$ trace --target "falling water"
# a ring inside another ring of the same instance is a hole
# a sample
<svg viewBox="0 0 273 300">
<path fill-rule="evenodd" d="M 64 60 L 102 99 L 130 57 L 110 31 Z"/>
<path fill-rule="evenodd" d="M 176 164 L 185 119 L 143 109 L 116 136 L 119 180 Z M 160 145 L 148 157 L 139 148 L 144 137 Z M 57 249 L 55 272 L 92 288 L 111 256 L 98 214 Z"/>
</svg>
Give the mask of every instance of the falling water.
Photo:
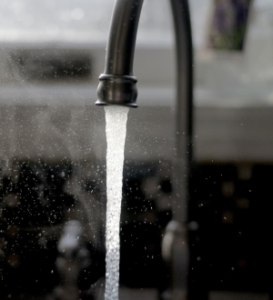
<svg viewBox="0 0 273 300">
<path fill-rule="evenodd" d="M 123 164 L 124 162 L 124 149 L 126 134 L 126 127 L 128 111 L 128 107 L 112 106 L 105 107 L 106 121 L 107 154 L 107 201 L 106 224 L 106 275 L 105 296 L 105 300 L 118 300 L 119 278 L 120 245 L 120 215 L 121 211 L 122 189 Z"/>
</svg>

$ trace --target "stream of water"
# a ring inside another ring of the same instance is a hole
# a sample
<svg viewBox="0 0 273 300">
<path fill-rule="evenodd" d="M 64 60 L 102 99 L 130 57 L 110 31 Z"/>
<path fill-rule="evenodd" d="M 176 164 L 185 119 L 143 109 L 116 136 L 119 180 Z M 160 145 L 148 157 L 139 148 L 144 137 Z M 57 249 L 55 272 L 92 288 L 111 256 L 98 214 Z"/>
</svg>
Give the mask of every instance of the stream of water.
<svg viewBox="0 0 273 300">
<path fill-rule="evenodd" d="M 106 272 L 105 295 L 105 300 L 119 300 L 119 275 L 120 253 L 120 216 L 121 212 L 122 190 L 123 165 L 124 163 L 124 150 L 126 134 L 126 128 L 128 112 L 129 108 L 118 106 L 105 106 L 106 126 L 107 152 L 107 179 L 106 183 L 107 187 L 107 200 L 106 223 Z"/>
</svg>

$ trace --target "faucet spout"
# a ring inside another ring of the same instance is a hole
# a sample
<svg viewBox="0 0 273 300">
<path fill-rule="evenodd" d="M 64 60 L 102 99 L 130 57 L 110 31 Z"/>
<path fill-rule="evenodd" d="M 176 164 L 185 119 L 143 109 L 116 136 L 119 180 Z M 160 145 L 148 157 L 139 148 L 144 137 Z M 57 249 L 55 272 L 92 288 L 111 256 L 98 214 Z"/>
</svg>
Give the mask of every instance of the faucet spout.
<svg viewBox="0 0 273 300">
<path fill-rule="evenodd" d="M 137 80 L 133 75 L 133 65 L 136 39 L 138 26 L 143 0 L 117 0 L 115 6 L 111 24 L 106 54 L 105 72 L 99 76 L 100 83 L 97 92 L 98 96 L 97 105 L 114 105 L 112 104 L 123 105 L 133 107 L 137 107 L 136 101 L 137 95 L 137 90 L 136 86 Z"/>
</svg>

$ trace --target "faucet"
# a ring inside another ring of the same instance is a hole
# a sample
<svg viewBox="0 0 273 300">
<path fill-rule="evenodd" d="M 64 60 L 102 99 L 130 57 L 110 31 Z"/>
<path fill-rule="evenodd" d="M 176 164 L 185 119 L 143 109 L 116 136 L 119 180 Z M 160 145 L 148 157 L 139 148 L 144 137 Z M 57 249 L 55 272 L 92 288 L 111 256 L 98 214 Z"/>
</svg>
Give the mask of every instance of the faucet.
<svg viewBox="0 0 273 300">
<path fill-rule="evenodd" d="M 168 271 L 169 283 L 161 298 L 165 300 L 192 299 L 189 292 L 189 267 L 190 255 L 188 237 L 188 218 L 191 183 L 190 177 L 191 173 L 192 149 L 192 130 L 193 108 L 192 100 L 193 88 L 193 55 L 189 6 L 187 0 L 170 0 L 172 9 L 174 24 L 176 47 L 176 85 L 177 91 L 175 109 L 175 134 L 176 148 L 173 179 L 172 181 L 174 194 L 172 206 L 173 216 L 172 220 L 167 226 L 162 242 L 162 256 Z M 112 18 L 109 38 L 106 53 L 106 60 L 104 73 L 99 76 L 100 82 L 97 91 L 97 105 L 121 105 L 131 107 L 137 107 L 136 101 L 137 95 L 136 79 L 133 75 L 133 65 L 137 30 L 143 2 L 145 0 L 116 0 Z"/>
</svg>

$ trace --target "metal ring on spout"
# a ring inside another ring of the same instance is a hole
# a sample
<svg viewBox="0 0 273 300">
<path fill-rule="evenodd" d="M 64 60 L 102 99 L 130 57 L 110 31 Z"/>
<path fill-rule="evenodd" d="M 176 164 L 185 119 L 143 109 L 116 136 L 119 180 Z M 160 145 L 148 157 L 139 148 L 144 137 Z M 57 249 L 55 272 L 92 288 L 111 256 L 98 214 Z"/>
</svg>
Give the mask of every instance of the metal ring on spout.
<svg viewBox="0 0 273 300">
<path fill-rule="evenodd" d="M 137 90 L 136 85 L 137 81 L 136 77 L 127 75 L 121 76 L 105 74 L 101 74 L 99 78 L 100 82 L 98 87 L 97 92 L 98 99 L 95 104 L 100 105 L 120 105 L 132 107 L 137 107 L 136 101 L 137 97 Z"/>
</svg>

